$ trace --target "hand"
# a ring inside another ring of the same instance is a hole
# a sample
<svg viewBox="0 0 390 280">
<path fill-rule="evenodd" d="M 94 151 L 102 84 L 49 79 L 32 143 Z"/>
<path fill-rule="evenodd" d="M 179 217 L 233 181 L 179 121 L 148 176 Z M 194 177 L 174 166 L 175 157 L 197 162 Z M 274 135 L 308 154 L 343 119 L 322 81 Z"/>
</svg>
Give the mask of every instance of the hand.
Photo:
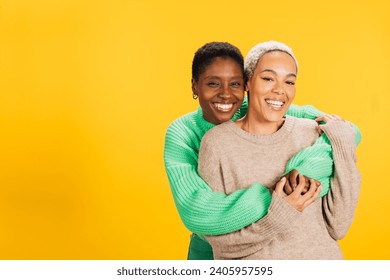
<svg viewBox="0 0 390 280">
<path fill-rule="evenodd" d="M 309 189 L 306 193 L 302 195 L 305 184 L 304 176 L 299 173 L 299 183 L 295 189 L 290 195 L 286 195 L 283 190 L 283 189 L 287 180 L 284 176 L 276 185 L 275 188 L 275 193 L 280 196 L 288 203 L 298 211 L 302 212 L 303 210 L 315 201 L 319 194 L 321 190 L 321 186 L 318 187 L 313 179 L 309 179 L 310 184 Z"/>
<path fill-rule="evenodd" d="M 343 119 L 337 115 L 333 114 L 325 114 L 327 115 L 319 116 L 314 120 L 319 124 L 321 124 L 321 122 L 328 123 L 332 121 L 344 121 L 344 119 Z M 318 125 L 318 130 L 319 134 L 322 134 L 323 132 L 320 125 L 319 127 Z"/>
<path fill-rule="evenodd" d="M 284 192 L 288 195 L 290 195 L 295 189 L 299 183 L 299 174 L 297 170 L 293 170 L 286 174 L 286 183 L 284 187 Z M 305 184 L 305 186 L 301 194 L 305 194 L 309 189 L 310 183 L 310 178 L 304 176 Z M 317 187 L 321 185 L 322 184 L 318 181 L 313 179 L 315 182 L 317 186 Z"/>
</svg>

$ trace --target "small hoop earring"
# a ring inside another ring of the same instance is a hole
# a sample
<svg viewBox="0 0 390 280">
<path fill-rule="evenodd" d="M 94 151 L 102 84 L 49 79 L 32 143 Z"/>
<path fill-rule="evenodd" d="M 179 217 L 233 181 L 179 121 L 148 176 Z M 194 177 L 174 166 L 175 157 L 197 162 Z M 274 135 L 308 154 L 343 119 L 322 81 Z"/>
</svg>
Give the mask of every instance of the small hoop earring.
<svg viewBox="0 0 390 280">
<path fill-rule="evenodd" d="M 193 94 L 193 98 L 194 100 L 198 99 L 198 95 L 194 93 Z"/>
</svg>

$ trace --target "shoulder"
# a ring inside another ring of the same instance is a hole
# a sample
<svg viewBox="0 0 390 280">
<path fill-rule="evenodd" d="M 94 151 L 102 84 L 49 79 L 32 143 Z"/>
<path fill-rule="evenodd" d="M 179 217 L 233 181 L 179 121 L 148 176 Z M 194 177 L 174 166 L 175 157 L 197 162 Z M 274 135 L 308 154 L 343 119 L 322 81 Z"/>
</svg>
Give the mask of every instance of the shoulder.
<svg viewBox="0 0 390 280">
<path fill-rule="evenodd" d="M 203 140 L 202 138 L 202 143 L 208 141 L 216 141 L 220 142 L 221 141 L 229 135 L 231 130 L 230 129 L 232 125 L 235 125 L 233 121 L 227 121 L 227 122 L 220 124 L 216 126 L 211 129 L 205 134 Z"/>
<path fill-rule="evenodd" d="M 197 155 L 199 150 L 199 146 L 200 140 L 196 133 L 196 123 L 195 119 L 196 115 L 196 111 L 185 115 L 175 120 L 171 123 L 167 129 L 165 136 L 164 153 L 164 159 L 166 166 L 176 165 L 177 163 L 184 164 L 188 164 L 197 165 Z"/>
<path fill-rule="evenodd" d="M 197 112 L 195 111 L 186 114 L 176 119 L 169 125 L 167 130 L 170 130 L 184 127 L 192 125 L 190 124 L 194 122 L 195 122 Z"/>
<path fill-rule="evenodd" d="M 200 149 L 200 153 L 207 154 L 221 155 L 222 151 L 220 148 L 224 146 L 229 145 L 234 137 L 232 137 L 230 126 L 235 125 L 231 120 L 227 122 L 223 123 L 214 127 L 207 132 L 204 136 L 201 142 Z"/>
<path fill-rule="evenodd" d="M 294 124 L 294 129 L 308 130 L 308 131 L 312 130 L 316 130 L 318 126 L 317 122 L 313 120 L 309 119 L 293 117 L 291 116 L 286 117 L 289 118 Z"/>
<path fill-rule="evenodd" d="M 172 154 L 173 158 L 177 156 L 178 151 L 181 151 L 181 153 L 189 154 L 197 154 L 199 150 L 199 146 L 201 139 L 197 132 L 198 130 L 196 123 L 196 112 L 191 112 L 175 120 L 171 123 L 167 129 L 165 134 L 164 155 Z"/>
<path fill-rule="evenodd" d="M 173 134 L 177 135 L 179 133 L 180 135 L 180 132 L 183 133 L 187 134 L 193 132 L 195 127 L 196 127 L 196 116 L 197 112 L 195 111 L 194 111 L 180 117 L 173 121 L 168 127 L 166 132 L 166 136 Z"/>
<path fill-rule="evenodd" d="M 305 137 L 317 139 L 319 135 L 318 132 L 318 125 L 316 121 L 310 119 L 298 118 L 290 116 L 287 116 L 288 120 L 292 122 L 293 123 L 292 128 L 292 130 L 293 134 L 297 134 L 301 137 L 305 136 Z"/>
</svg>

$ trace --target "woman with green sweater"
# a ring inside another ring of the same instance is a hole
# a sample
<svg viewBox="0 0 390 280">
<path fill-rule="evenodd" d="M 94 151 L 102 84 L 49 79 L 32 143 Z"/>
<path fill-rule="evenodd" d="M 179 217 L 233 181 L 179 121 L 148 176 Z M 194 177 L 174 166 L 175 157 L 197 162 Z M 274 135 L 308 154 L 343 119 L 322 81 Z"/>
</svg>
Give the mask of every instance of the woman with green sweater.
<svg viewBox="0 0 390 280">
<path fill-rule="evenodd" d="M 259 182 L 252 185 L 245 189 L 238 190 L 228 195 L 221 193 L 213 192 L 210 188 L 198 174 L 198 154 L 201 141 L 205 133 L 214 126 L 227 121 L 241 119 L 247 112 L 247 101 L 244 97 L 245 78 L 243 57 L 237 48 L 227 43 L 218 43 L 214 42 L 205 45 L 198 50 L 194 57 L 192 67 L 192 90 L 194 99 L 199 98 L 200 108 L 196 111 L 188 114 L 174 121 L 169 127 L 166 133 L 164 153 L 164 162 L 174 200 L 181 218 L 186 227 L 193 232 L 187 259 L 213 259 L 212 249 L 203 235 L 219 235 L 234 232 L 257 221 L 266 215 L 272 199 L 269 190 Z M 321 182 L 322 188 L 320 196 L 325 195 L 329 189 L 333 166 L 332 151 L 330 144 L 320 142 L 297 153 L 290 161 L 286 169 L 285 174 L 295 170 L 309 178 L 313 178 Z M 315 119 L 323 113 L 310 106 L 297 106 L 291 105 L 286 115 L 302 118 Z M 360 142 L 360 134 L 357 132 L 356 141 Z M 296 172 L 291 178 L 296 178 Z"/>
</svg>

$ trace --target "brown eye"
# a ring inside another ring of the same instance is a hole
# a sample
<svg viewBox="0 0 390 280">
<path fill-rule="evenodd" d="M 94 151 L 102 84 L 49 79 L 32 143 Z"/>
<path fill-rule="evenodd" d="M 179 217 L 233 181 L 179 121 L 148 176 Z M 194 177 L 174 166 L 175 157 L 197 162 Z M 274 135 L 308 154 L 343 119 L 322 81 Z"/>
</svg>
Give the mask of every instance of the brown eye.
<svg viewBox="0 0 390 280">
<path fill-rule="evenodd" d="M 295 82 L 293 81 L 286 81 L 286 84 L 291 85 L 295 85 Z"/>
<path fill-rule="evenodd" d="M 206 84 L 208 85 L 208 86 L 216 88 L 220 86 L 220 83 L 214 82 L 210 82 Z"/>
<path fill-rule="evenodd" d="M 237 88 L 241 86 L 241 83 L 237 82 L 235 82 L 231 83 L 231 85 L 232 87 Z"/>
</svg>

